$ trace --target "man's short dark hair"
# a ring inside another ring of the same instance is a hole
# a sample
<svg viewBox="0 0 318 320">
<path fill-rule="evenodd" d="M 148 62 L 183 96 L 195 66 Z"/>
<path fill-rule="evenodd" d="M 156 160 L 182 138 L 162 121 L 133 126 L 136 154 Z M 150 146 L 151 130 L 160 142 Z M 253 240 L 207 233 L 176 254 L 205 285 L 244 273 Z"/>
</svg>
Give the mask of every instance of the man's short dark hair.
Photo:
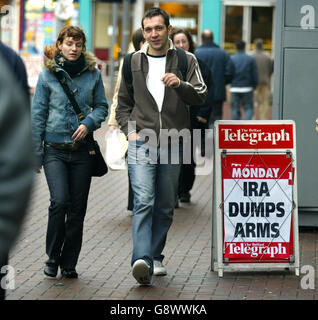
<svg viewBox="0 0 318 320">
<path fill-rule="evenodd" d="M 237 50 L 243 50 L 241 51 L 245 50 L 245 45 L 246 45 L 244 41 L 240 40 L 238 41 L 235 42 L 235 43 Z"/>
<path fill-rule="evenodd" d="M 144 19 L 149 18 L 150 18 L 161 15 L 164 19 L 164 22 L 167 28 L 170 24 L 170 18 L 169 14 L 165 11 L 157 7 L 155 7 L 150 9 L 144 14 L 144 15 L 142 19 L 142 29 L 144 29 Z"/>
</svg>

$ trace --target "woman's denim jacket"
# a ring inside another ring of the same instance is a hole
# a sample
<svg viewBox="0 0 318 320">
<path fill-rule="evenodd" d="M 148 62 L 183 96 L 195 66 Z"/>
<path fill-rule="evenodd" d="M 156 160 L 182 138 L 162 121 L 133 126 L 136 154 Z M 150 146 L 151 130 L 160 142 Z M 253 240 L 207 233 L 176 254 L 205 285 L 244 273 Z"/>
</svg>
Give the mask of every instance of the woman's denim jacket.
<svg viewBox="0 0 318 320">
<path fill-rule="evenodd" d="M 77 76 L 71 78 L 66 71 L 57 65 L 54 59 L 44 58 L 44 70 L 40 73 L 34 95 L 32 105 L 32 132 L 35 151 L 41 165 L 43 161 L 43 142 L 66 143 L 73 143 L 72 135 L 80 124 L 85 124 L 89 133 L 101 127 L 101 123 L 104 121 L 108 114 L 108 105 L 102 80 L 100 71 L 96 68 L 96 59 L 92 53 L 84 52 L 86 66 Z M 85 118 L 79 123 L 77 116 L 70 102 L 61 85 L 53 72 L 63 72 L 69 88 L 74 92 L 74 96 Z"/>
</svg>

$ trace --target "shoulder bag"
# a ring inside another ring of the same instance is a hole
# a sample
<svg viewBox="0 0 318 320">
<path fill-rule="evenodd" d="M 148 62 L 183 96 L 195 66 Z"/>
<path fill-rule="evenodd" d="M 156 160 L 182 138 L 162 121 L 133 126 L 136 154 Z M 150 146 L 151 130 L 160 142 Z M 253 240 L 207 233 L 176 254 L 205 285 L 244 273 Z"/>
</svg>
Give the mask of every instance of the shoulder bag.
<svg viewBox="0 0 318 320">
<path fill-rule="evenodd" d="M 106 163 L 100 150 L 100 148 L 96 140 L 94 140 L 93 133 L 89 133 L 85 139 L 87 140 L 92 167 L 92 176 L 100 177 L 104 175 L 108 172 L 108 168 Z M 73 93 L 68 86 L 64 77 L 60 72 L 56 72 L 55 74 L 62 87 L 64 91 L 68 97 L 77 115 L 79 122 L 83 120 L 84 116 L 80 109 L 80 108 L 75 98 Z"/>
</svg>

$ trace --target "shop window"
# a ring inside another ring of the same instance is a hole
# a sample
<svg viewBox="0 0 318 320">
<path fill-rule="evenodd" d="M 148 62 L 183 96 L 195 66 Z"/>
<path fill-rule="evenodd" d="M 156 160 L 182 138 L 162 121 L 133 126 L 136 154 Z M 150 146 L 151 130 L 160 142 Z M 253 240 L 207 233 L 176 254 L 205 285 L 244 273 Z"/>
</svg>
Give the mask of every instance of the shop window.
<svg viewBox="0 0 318 320">
<path fill-rule="evenodd" d="M 180 28 L 188 30 L 192 36 L 195 43 L 198 43 L 198 5 L 191 5 L 176 3 L 170 2 L 172 3 L 159 3 L 159 7 L 169 13 L 170 17 L 170 24 L 175 28 Z M 145 3 L 145 11 L 153 7 L 154 7 L 154 3 Z"/>
<path fill-rule="evenodd" d="M 253 43 L 255 39 L 259 38 L 263 39 L 263 44 L 264 42 L 263 48 L 271 54 L 272 46 L 272 35 L 273 15 L 273 7 L 252 7 L 252 19 L 251 42 L 251 50 L 255 49 Z"/>
<path fill-rule="evenodd" d="M 241 40 L 242 40 L 242 36 L 243 14 L 243 7 L 241 6 L 226 6 L 225 9 L 225 27 L 224 48 L 229 54 L 233 54 L 235 51 L 235 42 Z"/>
</svg>

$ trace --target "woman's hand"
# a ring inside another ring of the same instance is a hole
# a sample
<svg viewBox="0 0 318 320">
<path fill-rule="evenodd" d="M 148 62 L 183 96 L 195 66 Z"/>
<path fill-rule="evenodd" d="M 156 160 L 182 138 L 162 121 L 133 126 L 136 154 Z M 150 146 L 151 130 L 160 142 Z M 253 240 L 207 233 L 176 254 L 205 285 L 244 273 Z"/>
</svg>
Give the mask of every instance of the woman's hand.
<svg viewBox="0 0 318 320">
<path fill-rule="evenodd" d="M 197 116 L 198 123 L 199 122 L 206 124 L 207 122 L 208 121 L 204 118 L 199 116 Z"/>
<path fill-rule="evenodd" d="M 72 136 L 72 140 L 73 138 L 74 142 L 77 142 L 84 139 L 86 136 L 88 132 L 88 131 L 87 127 L 83 124 L 81 124 L 77 129 Z"/>
</svg>

